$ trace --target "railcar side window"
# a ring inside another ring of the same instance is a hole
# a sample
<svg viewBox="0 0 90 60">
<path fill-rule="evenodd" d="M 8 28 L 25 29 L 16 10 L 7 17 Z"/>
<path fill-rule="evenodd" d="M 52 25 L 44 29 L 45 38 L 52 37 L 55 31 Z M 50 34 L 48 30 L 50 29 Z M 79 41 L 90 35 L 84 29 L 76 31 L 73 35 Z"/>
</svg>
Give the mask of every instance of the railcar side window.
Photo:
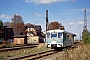
<svg viewBox="0 0 90 60">
<path fill-rule="evenodd" d="M 66 34 L 66 39 L 69 40 L 69 36 L 70 35 Z"/>
<path fill-rule="evenodd" d="M 47 33 L 47 38 L 50 38 L 50 33 Z"/>
<path fill-rule="evenodd" d="M 67 34 L 69 35 L 65 35 L 67 36 L 67 40 L 72 40 L 73 38 L 72 34 Z"/>
<path fill-rule="evenodd" d="M 57 37 L 57 33 L 51 33 L 51 38 L 56 37 Z"/>
<path fill-rule="evenodd" d="M 58 38 L 61 38 L 62 37 L 62 33 L 58 33 Z"/>
</svg>

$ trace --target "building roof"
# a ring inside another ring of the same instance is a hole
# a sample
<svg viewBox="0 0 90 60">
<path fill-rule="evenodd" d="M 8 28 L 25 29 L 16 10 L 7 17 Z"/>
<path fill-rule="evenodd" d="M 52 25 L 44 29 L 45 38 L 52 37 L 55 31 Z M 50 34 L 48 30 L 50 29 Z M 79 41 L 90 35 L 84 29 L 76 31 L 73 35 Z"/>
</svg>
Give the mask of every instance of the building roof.
<svg viewBox="0 0 90 60">
<path fill-rule="evenodd" d="M 13 31 L 14 35 L 20 35 L 21 32 L 19 31 Z"/>
<path fill-rule="evenodd" d="M 25 35 L 15 35 L 12 37 L 17 38 L 23 38 L 27 36 Z"/>
<path fill-rule="evenodd" d="M 41 25 L 36 25 L 35 27 L 37 31 L 41 31 Z"/>
<path fill-rule="evenodd" d="M 12 27 L 8 26 L 3 26 L 3 28 L 11 28 L 14 29 Z"/>
<path fill-rule="evenodd" d="M 28 28 L 35 28 L 35 25 L 30 24 L 32 25 L 28 26 L 25 26 L 26 30 Z"/>
</svg>

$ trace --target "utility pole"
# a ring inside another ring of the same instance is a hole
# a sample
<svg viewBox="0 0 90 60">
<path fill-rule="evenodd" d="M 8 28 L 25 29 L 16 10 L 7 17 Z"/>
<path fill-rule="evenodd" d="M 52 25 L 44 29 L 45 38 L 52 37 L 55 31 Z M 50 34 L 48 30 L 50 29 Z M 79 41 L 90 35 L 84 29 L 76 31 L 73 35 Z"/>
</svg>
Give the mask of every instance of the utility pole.
<svg viewBox="0 0 90 60">
<path fill-rule="evenodd" d="M 86 8 L 84 11 L 84 30 L 88 31 L 87 30 L 87 23 L 86 12 Z"/>
<path fill-rule="evenodd" d="M 49 24 L 48 19 L 48 10 L 46 10 L 46 32 L 48 29 L 48 22 Z"/>
<path fill-rule="evenodd" d="M 81 31 L 79 32 L 80 34 L 80 41 L 82 37 L 81 34 L 82 32 Z M 81 29 L 79 26 L 79 30 Z"/>
</svg>

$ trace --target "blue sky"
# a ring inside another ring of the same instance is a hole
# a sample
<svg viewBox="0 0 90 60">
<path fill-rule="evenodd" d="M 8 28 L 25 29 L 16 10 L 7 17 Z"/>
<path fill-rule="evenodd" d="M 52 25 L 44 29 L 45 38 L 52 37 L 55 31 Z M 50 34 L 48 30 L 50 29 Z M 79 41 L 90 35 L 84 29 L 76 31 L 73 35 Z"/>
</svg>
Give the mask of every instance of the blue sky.
<svg viewBox="0 0 90 60">
<path fill-rule="evenodd" d="M 45 18 L 46 10 L 50 11 L 49 12 L 49 22 L 57 21 L 57 22 L 62 23 L 63 26 L 64 24 L 66 31 L 67 31 L 77 34 L 77 37 L 75 37 L 79 39 L 80 38 L 80 34 L 83 30 L 84 18 L 84 9 L 86 9 L 86 11 L 87 15 L 86 13 L 88 24 L 88 29 L 90 32 L 90 26 L 89 28 L 90 24 L 89 25 L 90 19 L 89 21 L 90 17 L 90 0 L 0 0 L 0 20 L 2 20 L 4 22 L 11 22 L 11 19 L 15 13 L 16 14 L 21 15 L 23 17 L 24 23 L 28 23 L 35 24 L 36 22 L 36 25 L 41 25 L 43 30 L 45 30 Z"/>
</svg>

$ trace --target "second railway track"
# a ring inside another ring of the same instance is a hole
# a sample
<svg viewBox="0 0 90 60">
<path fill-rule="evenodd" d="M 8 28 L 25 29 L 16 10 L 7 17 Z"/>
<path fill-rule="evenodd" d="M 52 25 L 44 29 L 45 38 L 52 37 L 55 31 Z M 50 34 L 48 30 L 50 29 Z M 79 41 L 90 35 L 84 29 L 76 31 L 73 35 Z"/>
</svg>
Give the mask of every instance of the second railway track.
<svg viewBox="0 0 90 60">
<path fill-rule="evenodd" d="M 45 51 L 32 54 L 22 56 L 12 57 L 6 59 L 8 60 L 33 60 L 41 58 L 45 56 L 46 56 L 59 52 L 57 51 L 56 51 L 52 49 L 50 50 Z"/>
<path fill-rule="evenodd" d="M 32 48 L 37 46 L 33 45 L 29 46 L 31 45 L 27 46 L 15 47 L 5 48 L 1 48 L 0 50 L 1 52 L 8 51 L 17 50 L 25 48 Z"/>
</svg>

